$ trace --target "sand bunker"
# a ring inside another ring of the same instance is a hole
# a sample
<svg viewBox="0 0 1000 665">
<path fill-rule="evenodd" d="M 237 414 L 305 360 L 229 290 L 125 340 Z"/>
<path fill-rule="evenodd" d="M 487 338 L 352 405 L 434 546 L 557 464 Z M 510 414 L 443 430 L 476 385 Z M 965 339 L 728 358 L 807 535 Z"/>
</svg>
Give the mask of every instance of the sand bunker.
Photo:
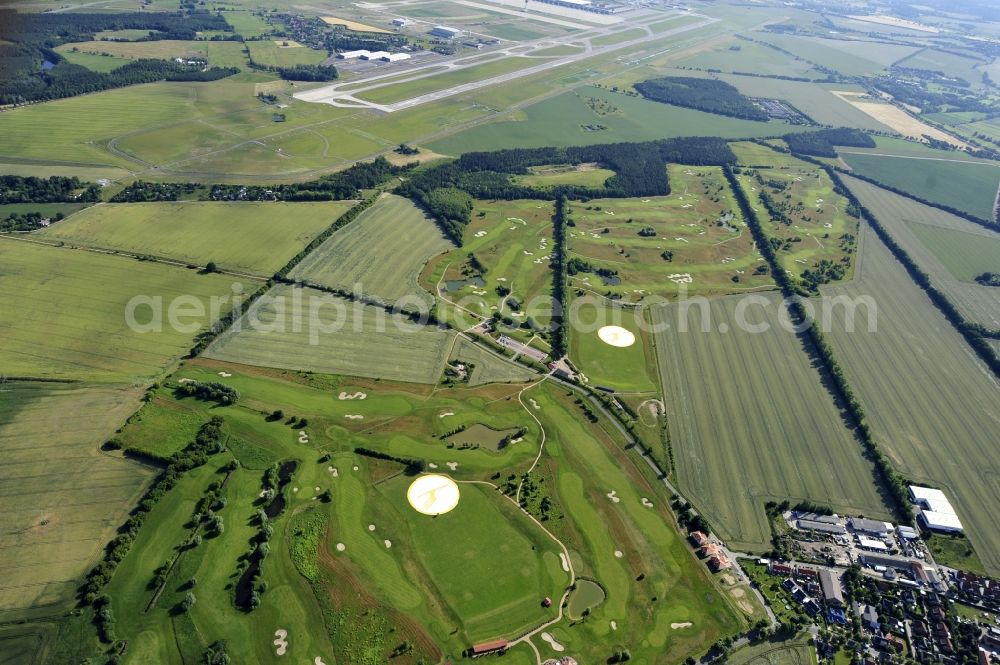
<svg viewBox="0 0 1000 665">
<path fill-rule="evenodd" d="M 617 494 L 616 490 L 613 490 L 606 495 L 609 499 L 615 503 L 619 503 L 621 498 L 617 496 Z"/>
<path fill-rule="evenodd" d="M 653 508 L 654 504 L 647 498 L 646 497 L 642 497 L 641 501 L 643 506 L 644 506 L 648 508 Z"/>
<path fill-rule="evenodd" d="M 549 644 L 554 651 L 558 652 L 562 652 L 566 649 L 563 645 L 556 641 L 554 637 L 550 633 L 546 632 L 542 632 L 540 635 L 541 639 Z"/>
<path fill-rule="evenodd" d="M 283 656 L 286 652 L 288 646 L 287 637 L 287 631 L 283 629 L 279 629 L 274 632 L 275 638 L 273 642 L 276 648 L 276 654 L 279 656 Z"/>
<path fill-rule="evenodd" d="M 318 656 L 314 658 L 314 665 L 327 665 L 322 659 L 322 658 Z"/>
<path fill-rule="evenodd" d="M 374 532 L 376 528 L 377 527 L 373 524 L 369 524 L 368 526 L 368 530 L 371 532 Z"/>
<path fill-rule="evenodd" d="M 307 432 L 303 431 L 299 431 L 298 442 L 301 444 L 309 444 L 309 438 Z"/>
<path fill-rule="evenodd" d="M 345 392 L 339 392 L 338 399 L 342 401 L 349 400 L 363 400 L 367 398 L 367 394 L 363 392 L 356 392 L 352 394 L 349 394 Z"/>
<path fill-rule="evenodd" d="M 233 374 L 222 371 L 221 370 L 218 374 L 218 375 L 223 378 L 229 378 L 233 376 L 231 375 Z"/>
<path fill-rule="evenodd" d="M 529 398 L 529 401 L 534 409 L 538 410 L 541 408 L 540 407 L 536 400 L 532 398 Z"/>
<path fill-rule="evenodd" d="M 438 417 L 442 419 L 451 416 L 455 416 L 454 412 L 448 412 L 440 413 Z"/>
<path fill-rule="evenodd" d="M 346 551 L 346 545 L 343 543 L 336 543 L 336 548 L 338 552 L 342 552 Z"/>
<path fill-rule="evenodd" d="M 442 475 L 434 474 L 428 474 L 419 477 L 411 484 L 407 492 L 407 498 L 411 506 L 419 513 L 435 516 L 449 512 L 458 505 L 460 494 L 458 486 L 452 479 Z"/>
<path fill-rule="evenodd" d="M 384 542 L 385 547 L 388 549 L 392 547 L 392 543 L 390 540 L 386 539 Z"/>
<path fill-rule="evenodd" d="M 623 558 L 624 554 L 623 552 L 619 550 L 615 550 L 614 555 L 615 557 L 620 559 Z"/>
<path fill-rule="evenodd" d="M 363 420 L 364 416 L 363 415 L 353 414 L 345 414 L 344 418 L 352 420 Z"/>
<path fill-rule="evenodd" d="M 612 630 L 612 631 L 616 631 L 618 627 L 616 621 L 610 621 L 610 626 Z"/>
<path fill-rule="evenodd" d="M 605 326 L 598 330 L 598 337 L 605 343 L 612 346 L 622 348 L 632 346 L 635 342 L 635 335 L 631 332 L 619 326 Z"/>
<path fill-rule="evenodd" d="M 458 463 L 456 462 L 447 462 L 446 465 L 450 470 L 455 471 L 456 471 L 458 467 Z"/>
<path fill-rule="evenodd" d="M 569 564 L 566 554 L 561 551 L 559 555 L 562 569 L 565 573 L 570 571 Z"/>
<path fill-rule="evenodd" d="M 691 627 L 693 624 L 690 622 L 681 622 L 677 623 L 671 623 L 671 628 L 675 630 L 680 629 Z"/>
</svg>

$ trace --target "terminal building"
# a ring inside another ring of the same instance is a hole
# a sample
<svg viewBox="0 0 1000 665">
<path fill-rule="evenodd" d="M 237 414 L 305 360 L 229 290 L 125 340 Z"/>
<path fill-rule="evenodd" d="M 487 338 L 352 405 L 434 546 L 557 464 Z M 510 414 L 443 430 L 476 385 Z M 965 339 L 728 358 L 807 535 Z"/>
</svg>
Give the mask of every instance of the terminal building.
<svg viewBox="0 0 1000 665">
<path fill-rule="evenodd" d="M 593 13 L 609 15 L 615 13 L 616 8 L 608 5 L 592 2 L 589 0 L 535 0 L 540 3 L 585 11 Z"/>
<path fill-rule="evenodd" d="M 909 492 L 913 503 L 918 506 L 918 520 L 927 529 L 934 531 L 949 533 L 960 533 L 964 531 L 963 526 L 949 500 L 941 490 L 917 486 L 909 486 Z"/>
<path fill-rule="evenodd" d="M 363 58 L 367 59 L 370 55 L 370 51 L 366 50 L 355 50 L 353 51 L 347 51 L 339 53 L 337 57 L 340 59 L 346 60 Z"/>
</svg>

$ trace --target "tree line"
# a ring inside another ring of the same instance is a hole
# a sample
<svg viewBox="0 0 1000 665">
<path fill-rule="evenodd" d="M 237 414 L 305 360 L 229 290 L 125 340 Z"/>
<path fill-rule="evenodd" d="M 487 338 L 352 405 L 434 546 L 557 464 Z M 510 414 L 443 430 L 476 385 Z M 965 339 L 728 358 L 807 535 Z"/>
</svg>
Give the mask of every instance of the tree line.
<svg viewBox="0 0 1000 665">
<path fill-rule="evenodd" d="M 796 153 L 824 157 L 834 158 L 838 156 L 834 146 L 838 146 L 862 148 L 876 148 L 876 143 L 872 137 L 860 130 L 849 128 L 832 128 L 812 132 L 792 133 L 783 137 L 792 153 Z"/>
<path fill-rule="evenodd" d="M 68 177 L 56 176 L 45 178 L 31 176 L 1 175 L 0 180 L 0 204 L 21 203 L 95 202 L 100 200 L 100 188 L 97 184 L 83 182 L 76 177 Z"/>
<path fill-rule="evenodd" d="M 848 381 L 845 373 L 823 333 L 817 325 L 808 325 L 802 335 L 803 339 L 817 356 L 824 374 L 830 378 L 835 396 L 839 402 L 845 405 L 847 414 L 864 447 L 867 457 L 874 462 L 877 472 L 877 478 L 894 499 L 896 513 L 908 523 L 913 521 L 914 516 L 908 493 L 908 482 L 893 466 L 875 439 L 867 420 L 865 412 Z M 797 327 L 809 320 L 804 307 L 796 298 L 799 294 L 791 277 L 780 265 L 777 255 L 736 177 L 732 168 L 726 166 L 724 172 L 761 255 L 769 266 L 772 277 L 788 302 L 787 307 L 791 321 Z"/>
<path fill-rule="evenodd" d="M 553 279 L 552 295 L 554 302 L 554 306 L 551 321 L 551 337 L 552 357 L 556 359 L 564 357 L 568 350 L 568 333 L 565 322 L 565 314 L 568 309 L 567 283 L 566 236 L 567 213 L 568 203 L 565 194 L 559 194 L 556 199 L 553 220 L 553 246 L 550 263 L 552 269 Z"/>
<path fill-rule="evenodd" d="M 759 121 L 767 121 L 769 117 L 766 111 L 755 104 L 734 86 L 718 79 L 674 76 L 668 76 L 635 83 L 634 87 L 643 97 L 649 100 L 736 118 Z"/>
</svg>

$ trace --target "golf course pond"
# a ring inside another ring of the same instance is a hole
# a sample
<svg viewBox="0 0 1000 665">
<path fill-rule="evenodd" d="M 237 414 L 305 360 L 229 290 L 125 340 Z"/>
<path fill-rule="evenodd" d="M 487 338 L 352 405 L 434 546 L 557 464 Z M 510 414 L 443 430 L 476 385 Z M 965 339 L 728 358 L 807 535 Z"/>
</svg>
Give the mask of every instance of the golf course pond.
<svg viewBox="0 0 1000 665">
<path fill-rule="evenodd" d="M 606 592 L 599 584 L 591 580 L 585 579 L 579 579 L 576 583 L 576 587 L 571 593 L 568 600 L 567 612 L 570 619 L 577 620 L 581 618 L 585 612 L 601 604 L 606 598 Z"/>
</svg>

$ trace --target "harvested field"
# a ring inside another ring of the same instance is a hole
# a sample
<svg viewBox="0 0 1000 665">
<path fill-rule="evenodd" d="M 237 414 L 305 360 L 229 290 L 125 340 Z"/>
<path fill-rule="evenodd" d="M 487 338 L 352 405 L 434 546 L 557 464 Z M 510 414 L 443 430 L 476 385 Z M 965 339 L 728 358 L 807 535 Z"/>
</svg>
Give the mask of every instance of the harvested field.
<svg viewBox="0 0 1000 665">
<path fill-rule="evenodd" d="M 352 31 L 365 32 L 388 33 L 389 30 L 352 20 L 339 18 L 334 16 L 323 16 L 321 20 L 330 25 L 340 25 Z"/>
<path fill-rule="evenodd" d="M 443 370 L 452 334 L 434 327 L 414 325 L 406 319 L 391 318 L 383 309 L 346 301 L 313 289 L 278 285 L 240 321 L 239 330 L 229 329 L 208 348 L 207 357 L 240 364 L 424 383 L 436 383 Z M 302 318 L 297 320 L 291 303 L 299 297 L 303 303 Z M 254 327 L 251 317 L 259 318 L 259 324 Z"/>
<path fill-rule="evenodd" d="M 743 313 L 740 296 L 710 300 L 710 332 L 701 332 L 703 307 L 691 307 L 685 315 L 679 305 L 653 308 L 653 323 L 672 326 L 655 337 L 680 487 L 732 548 L 761 552 L 770 547 L 770 533 L 762 504 L 768 501 L 812 500 L 844 513 L 891 517 L 876 487 L 873 465 L 863 458 L 861 445 L 847 426 L 796 335 L 781 327 L 778 317 L 778 296 L 758 296 Z M 768 324 L 767 332 L 751 332 L 741 320 L 751 325 Z"/>
<path fill-rule="evenodd" d="M 863 232 L 858 276 L 852 283 L 822 290 L 824 295 L 873 296 L 878 305 L 877 332 L 869 333 L 862 319 L 854 333 L 844 332 L 842 307 L 838 311 L 829 340 L 866 412 L 876 437 L 895 466 L 908 478 L 942 488 L 950 496 L 972 542 L 991 576 L 1000 574 L 1000 528 L 994 516 L 1000 511 L 1000 465 L 994 452 L 996 425 L 1000 407 L 998 383 L 967 346 L 963 338 L 939 312 L 870 229 Z"/>
<path fill-rule="evenodd" d="M 431 295 L 419 286 L 418 278 L 425 264 L 433 257 L 454 247 L 433 221 L 409 200 L 393 195 L 386 195 L 349 225 L 337 231 L 293 270 L 289 277 L 326 287 L 359 293 L 392 303 L 405 299 L 429 305 L 433 300 Z"/>
<path fill-rule="evenodd" d="M 865 93 L 858 93 L 839 91 L 833 91 L 833 94 L 900 134 L 918 140 L 924 140 L 925 135 L 961 148 L 966 148 L 966 144 L 935 128 L 920 121 L 894 105 L 881 101 L 870 100 Z"/>
</svg>

